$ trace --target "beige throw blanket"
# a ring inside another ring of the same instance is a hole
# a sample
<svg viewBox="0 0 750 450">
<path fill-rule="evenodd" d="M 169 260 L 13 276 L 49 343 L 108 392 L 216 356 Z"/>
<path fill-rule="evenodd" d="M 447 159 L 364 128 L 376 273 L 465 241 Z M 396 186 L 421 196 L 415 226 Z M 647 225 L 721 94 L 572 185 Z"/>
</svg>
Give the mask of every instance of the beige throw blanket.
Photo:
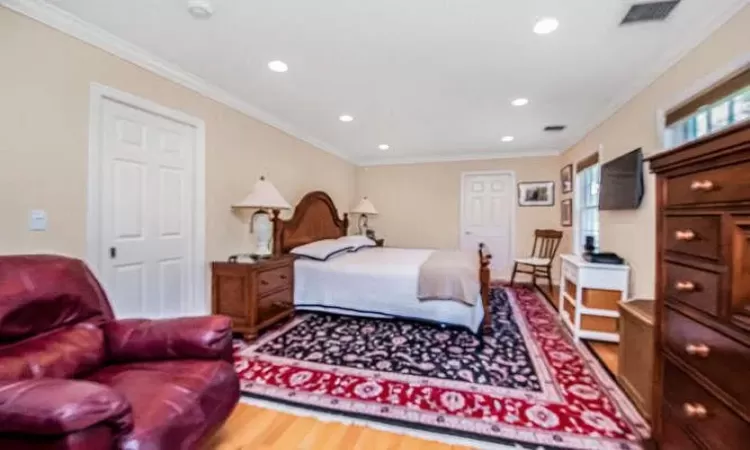
<svg viewBox="0 0 750 450">
<path fill-rule="evenodd" d="M 470 306 L 474 306 L 480 294 L 479 271 L 479 263 L 477 254 L 468 252 L 456 251 L 444 251 L 438 250 L 431 253 L 427 260 L 420 267 L 418 281 L 418 300 L 452 300 L 464 303 Z"/>
</svg>

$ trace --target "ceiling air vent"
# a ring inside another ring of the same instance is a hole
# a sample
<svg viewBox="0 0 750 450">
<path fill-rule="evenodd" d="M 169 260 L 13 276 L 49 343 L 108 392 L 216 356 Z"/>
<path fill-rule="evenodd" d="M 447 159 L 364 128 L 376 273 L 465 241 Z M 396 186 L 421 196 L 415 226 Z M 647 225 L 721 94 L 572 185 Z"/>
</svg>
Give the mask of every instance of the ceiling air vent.
<svg viewBox="0 0 750 450">
<path fill-rule="evenodd" d="M 643 22 L 662 21 L 666 19 L 681 0 L 672 0 L 668 1 L 658 1 L 638 3 L 631 6 L 621 23 L 621 25 Z"/>
<path fill-rule="evenodd" d="M 544 128 L 544 131 L 551 132 L 557 132 L 562 131 L 567 127 L 563 125 L 549 125 Z"/>
</svg>

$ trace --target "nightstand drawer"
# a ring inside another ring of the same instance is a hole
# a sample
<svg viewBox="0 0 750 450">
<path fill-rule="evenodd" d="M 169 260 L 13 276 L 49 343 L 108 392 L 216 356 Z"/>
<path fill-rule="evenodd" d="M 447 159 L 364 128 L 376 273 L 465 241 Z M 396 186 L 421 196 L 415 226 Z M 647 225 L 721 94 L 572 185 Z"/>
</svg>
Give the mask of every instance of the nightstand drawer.
<svg viewBox="0 0 750 450">
<path fill-rule="evenodd" d="M 290 311 L 293 305 L 292 290 L 290 289 L 286 289 L 284 290 L 263 296 L 259 299 L 258 306 L 258 322 L 261 323 L 287 311 Z"/>
<path fill-rule="evenodd" d="M 214 314 L 228 314 L 232 319 L 234 332 L 243 333 L 245 340 L 252 341 L 262 331 L 293 315 L 293 257 L 284 255 L 260 260 L 254 263 L 228 262 L 213 262 L 212 267 L 212 283 L 213 299 L 212 310 Z"/>
<path fill-rule="evenodd" d="M 258 273 L 258 295 L 262 296 L 267 293 L 291 286 L 292 280 L 292 265 L 284 265 L 284 266 L 262 271 Z"/>
</svg>

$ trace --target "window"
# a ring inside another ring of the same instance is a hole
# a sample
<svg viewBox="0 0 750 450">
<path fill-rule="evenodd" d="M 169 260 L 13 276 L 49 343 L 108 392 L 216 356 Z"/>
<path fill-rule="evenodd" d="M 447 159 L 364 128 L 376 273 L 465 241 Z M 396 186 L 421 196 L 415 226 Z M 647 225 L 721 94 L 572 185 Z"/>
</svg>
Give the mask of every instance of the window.
<svg viewBox="0 0 750 450">
<path fill-rule="evenodd" d="M 739 122 L 750 119 L 750 68 L 713 88 L 682 106 L 666 114 L 665 148 L 673 148 L 715 132 Z"/>
<path fill-rule="evenodd" d="M 581 253 L 587 236 L 593 237 L 595 249 L 599 250 L 599 191 L 600 169 L 598 162 L 598 154 L 595 154 L 577 164 L 577 173 L 576 200 L 577 210 L 575 222 L 575 232 L 576 252 Z"/>
</svg>

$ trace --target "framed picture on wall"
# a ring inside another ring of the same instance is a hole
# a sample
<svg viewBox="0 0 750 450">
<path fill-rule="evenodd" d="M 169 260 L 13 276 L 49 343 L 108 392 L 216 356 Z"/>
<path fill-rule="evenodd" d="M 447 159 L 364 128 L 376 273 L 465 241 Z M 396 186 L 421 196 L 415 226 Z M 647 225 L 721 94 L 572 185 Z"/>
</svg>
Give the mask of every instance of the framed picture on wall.
<svg viewBox="0 0 750 450">
<path fill-rule="evenodd" d="M 565 194 L 573 192 L 573 167 L 571 163 L 562 168 L 560 173 L 562 193 Z"/>
<path fill-rule="evenodd" d="M 564 227 L 572 227 L 572 199 L 565 199 L 561 201 L 561 225 Z"/>
<path fill-rule="evenodd" d="M 554 206 L 554 181 L 542 181 L 540 182 L 524 182 L 518 183 L 518 204 L 523 207 L 530 206 Z"/>
</svg>

